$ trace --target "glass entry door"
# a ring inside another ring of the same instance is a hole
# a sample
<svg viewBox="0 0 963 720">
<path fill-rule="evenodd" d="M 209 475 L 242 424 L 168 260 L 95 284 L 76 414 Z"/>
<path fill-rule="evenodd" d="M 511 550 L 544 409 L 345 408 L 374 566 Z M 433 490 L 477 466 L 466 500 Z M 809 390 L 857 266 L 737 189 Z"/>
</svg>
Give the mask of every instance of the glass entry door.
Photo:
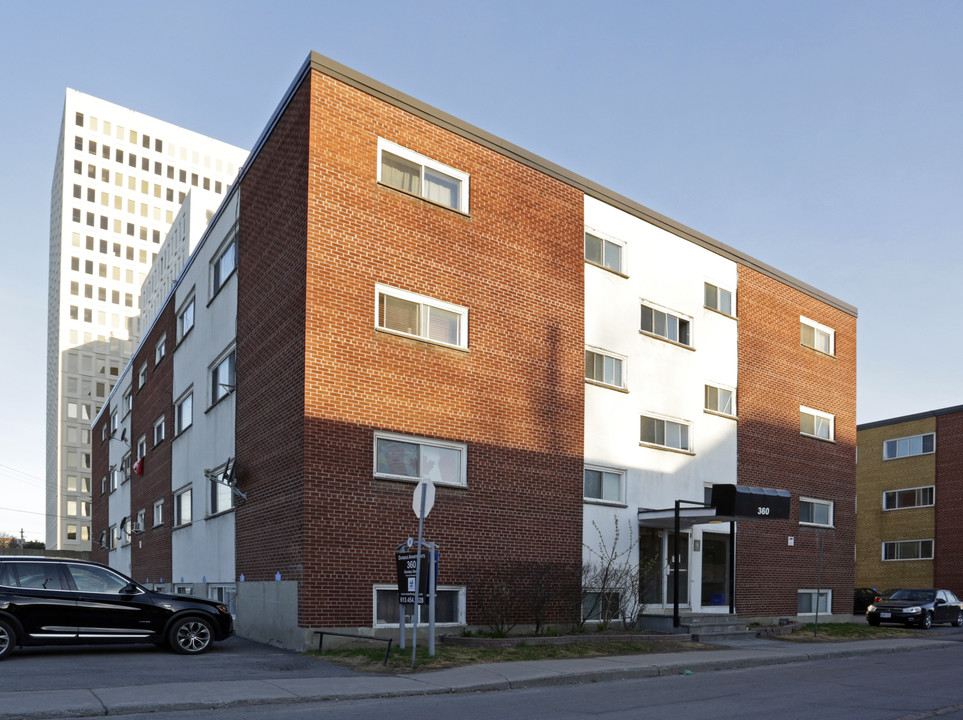
<svg viewBox="0 0 963 720">
<path fill-rule="evenodd" d="M 721 534 L 704 532 L 702 538 L 702 577 L 701 602 L 703 607 L 717 606 L 728 606 L 729 552 L 729 536 Z"/>
<path fill-rule="evenodd" d="M 675 570 L 674 566 L 675 532 L 648 528 L 640 528 L 640 564 L 643 602 L 648 605 L 666 606 L 674 604 Z M 689 605 L 688 585 L 689 535 L 682 532 L 679 536 L 679 605 Z"/>
</svg>

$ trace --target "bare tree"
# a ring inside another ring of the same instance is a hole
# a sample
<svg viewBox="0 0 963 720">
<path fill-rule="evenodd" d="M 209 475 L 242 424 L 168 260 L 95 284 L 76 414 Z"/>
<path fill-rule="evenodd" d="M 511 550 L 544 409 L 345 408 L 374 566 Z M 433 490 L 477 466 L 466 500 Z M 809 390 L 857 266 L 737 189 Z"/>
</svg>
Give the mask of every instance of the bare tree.
<svg viewBox="0 0 963 720">
<path fill-rule="evenodd" d="M 599 630 L 607 629 L 613 621 L 620 620 L 622 629 L 633 625 L 644 608 L 641 592 L 641 574 L 638 559 L 638 539 L 634 537 L 631 523 L 627 527 L 628 541 L 623 547 L 619 547 L 622 531 L 618 516 L 613 516 L 614 531 L 610 544 L 596 522 L 592 523 L 598 537 L 597 545 L 593 546 L 586 543 L 587 558 L 583 561 L 581 604 L 577 627 L 582 628 L 586 621 L 597 619 Z"/>
</svg>

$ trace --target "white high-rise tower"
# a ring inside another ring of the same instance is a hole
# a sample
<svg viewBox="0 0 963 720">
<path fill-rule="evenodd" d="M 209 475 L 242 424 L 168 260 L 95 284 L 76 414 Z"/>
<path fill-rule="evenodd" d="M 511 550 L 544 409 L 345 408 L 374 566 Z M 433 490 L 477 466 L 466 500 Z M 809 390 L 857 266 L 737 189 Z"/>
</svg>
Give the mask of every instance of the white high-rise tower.
<svg viewBox="0 0 963 720">
<path fill-rule="evenodd" d="M 247 151 L 96 98 L 67 89 L 51 197 L 48 315 L 46 480 L 46 545 L 47 549 L 90 549 L 91 449 L 90 425 L 126 364 L 139 338 L 141 286 L 186 195 L 195 187 L 210 192 L 219 203 L 247 156 Z"/>
</svg>

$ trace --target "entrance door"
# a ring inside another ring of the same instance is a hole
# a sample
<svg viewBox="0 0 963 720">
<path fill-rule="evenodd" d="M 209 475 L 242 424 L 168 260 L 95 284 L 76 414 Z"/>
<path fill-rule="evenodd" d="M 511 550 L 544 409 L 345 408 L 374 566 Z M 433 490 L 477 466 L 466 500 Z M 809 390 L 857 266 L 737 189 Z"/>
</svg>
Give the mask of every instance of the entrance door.
<svg viewBox="0 0 963 720">
<path fill-rule="evenodd" d="M 643 603 L 652 606 L 668 606 L 674 604 L 675 569 L 674 565 L 675 535 L 673 531 L 642 528 L 640 532 L 640 562 Z M 689 535 L 682 532 L 679 536 L 679 605 L 689 605 L 688 581 Z"/>
<path fill-rule="evenodd" d="M 702 577 L 701 602 L 703 607 L 713 607 L 727 606 L 729 601 L 728 594 L 729 560 L 729 536 L 721 534 L 704 532 L 702 538 Z"/>
</svg>

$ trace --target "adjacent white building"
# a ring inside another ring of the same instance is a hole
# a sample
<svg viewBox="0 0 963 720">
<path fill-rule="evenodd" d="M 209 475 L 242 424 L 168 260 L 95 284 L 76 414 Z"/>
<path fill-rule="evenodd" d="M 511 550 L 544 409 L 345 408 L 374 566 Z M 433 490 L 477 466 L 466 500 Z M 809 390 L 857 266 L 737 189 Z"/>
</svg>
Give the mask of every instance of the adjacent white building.
<svg viewBox="0 0 963 720">
<path fill-rule="evenodd" d="M 211 193 L 220 202 L 248 153 L 244 150 L 77 91 L 67 89 L 51 194 L 48 314 L 46 482 L 46 545 L 48 549 L 90 549 L 91 449 L 90 424 L 120 376 L 140 336 L 140 289 L 185 197 L 194 189 Z"/>
</svg>

